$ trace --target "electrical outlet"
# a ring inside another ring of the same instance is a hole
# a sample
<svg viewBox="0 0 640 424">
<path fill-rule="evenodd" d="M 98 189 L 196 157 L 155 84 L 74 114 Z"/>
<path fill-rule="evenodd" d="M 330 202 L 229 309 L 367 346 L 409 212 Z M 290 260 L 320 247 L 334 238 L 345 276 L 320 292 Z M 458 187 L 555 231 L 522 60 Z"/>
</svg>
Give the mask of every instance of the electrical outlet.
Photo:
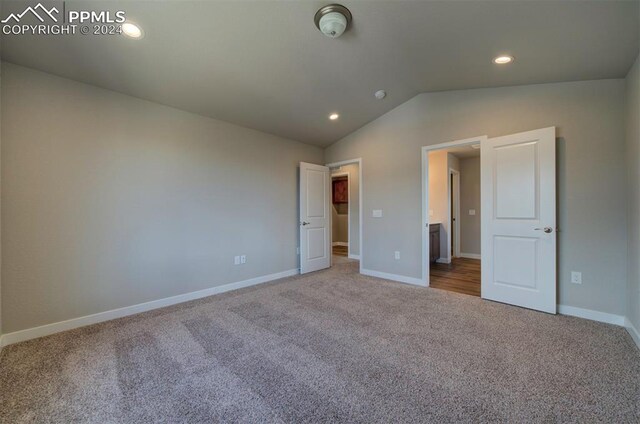
<svg viewBox="0 0 640 424">
<path fill-rule="evenodd" d="M 395 251 L 394 256 L 396 260 L 399 260 L 400 258 L 400 253 L 399 251 Z"/>
<path fill-rule="evenodd" d="M 234 259 L 234 265 L 239 265 L 240 263 L 240 256 L 235 256 Z"/>
<path fill-rule="evenodd" d="M 300 249 L 298 246 L 296 249 L 296 254 L 299 255 L 300 255 Z"/>
<path fill-rule="evenodd" d="M 240 262 L 241 264 L 245 264 L 247 260 L 246 255 L 241 255 L 240 258 Z"/>
<path fill-rule="evenodd" d="M 573 271 L 571 273 L 571 282 L 575 284 L 582 284 L 582 274 L 581 272 Z"/>
<path fill-rule="evenodd" d="M 372 213 L 372 217 L 377 218 L 381 218 L 383 215 L 383 211 L 381 210 L 373 210 Z"/>
</svg>

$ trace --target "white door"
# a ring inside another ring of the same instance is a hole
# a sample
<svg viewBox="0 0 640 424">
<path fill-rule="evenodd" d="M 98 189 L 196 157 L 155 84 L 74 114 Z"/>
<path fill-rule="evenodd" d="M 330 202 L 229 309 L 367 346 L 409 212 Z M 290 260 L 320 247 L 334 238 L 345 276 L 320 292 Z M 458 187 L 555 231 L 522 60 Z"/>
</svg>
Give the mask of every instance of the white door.
<svg viewBox="0 0 640 424">
<path fill-rule="evenodd" d="M 489 139 L 481 145 L 482 251 L 482 275 L 481 292 L 483 298 L 556 314 L 556 190 L 555 127 L 551 127 L 522 133 Z"/>
<path fill-rule="evenodd" d="M 328 167 L 301 162 L 300 168 L 300 269 L 302 274 L 330 267 L 331 261 L 331 247 L 330 230 L 331 226 L 330 193 L 330 171 Z"/>
</svg>

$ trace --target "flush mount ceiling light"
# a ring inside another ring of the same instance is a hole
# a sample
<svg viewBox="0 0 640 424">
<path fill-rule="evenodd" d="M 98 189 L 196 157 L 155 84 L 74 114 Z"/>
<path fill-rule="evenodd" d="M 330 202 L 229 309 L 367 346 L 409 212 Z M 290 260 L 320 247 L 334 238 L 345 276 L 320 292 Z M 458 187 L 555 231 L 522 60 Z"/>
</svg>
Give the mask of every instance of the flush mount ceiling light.
<svg viewBox="0 0 640 424">
<path fill-rule="evenodd" d="M 332 120 L 337 120 L 339 118 L 339 114 L 337 113 L 333 113 L 329 115 L 329 119 Z"/>
<path fill-rule="evenodd" d="M 332 4 L 323 7 L 316 12 L 314 19 L 316 27 L 325 35 L 331 38 L 336 38 L 343 34 L 348 27 L 352 20 L 351 12 L 344 6 L 337 4 Z"/>
<path fill-rule="evenodd" d="M 513 62 L 514 58 L 512 56 L 506 55 L 501 55 L 499 56 L 494 58 L 493 61 L 496 64 L 507 64 Z"/>
<path fill-rule="evenodd" d="M 122 33 L 127 36 L 134 39 L 138 39 L 142 38 L 144 34 L 141 28 L 137 25 L 131 22 L 126 22 L 122 24 Z"/>
<path fill-rule="evenodd" d="M 375 92 L 374 95 L 377 98 L 375 99 L 381 100 L 385 98 L 387 94 L 385 90 L 379 90 Z"/>
</svg>

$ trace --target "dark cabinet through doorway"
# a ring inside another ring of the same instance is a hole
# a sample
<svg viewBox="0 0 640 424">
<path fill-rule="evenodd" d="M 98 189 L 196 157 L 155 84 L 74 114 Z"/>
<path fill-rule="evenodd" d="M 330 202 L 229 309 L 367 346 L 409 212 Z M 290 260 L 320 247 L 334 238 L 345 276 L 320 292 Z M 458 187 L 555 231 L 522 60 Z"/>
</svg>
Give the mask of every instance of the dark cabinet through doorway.
<svg viewBox="0 0 640 424">
<path fill-rule="evenodd" d="M 440 224 L 429 224 L 429 242 L 430 262 L 436 262 L 440 257 Z"/>
</svg>

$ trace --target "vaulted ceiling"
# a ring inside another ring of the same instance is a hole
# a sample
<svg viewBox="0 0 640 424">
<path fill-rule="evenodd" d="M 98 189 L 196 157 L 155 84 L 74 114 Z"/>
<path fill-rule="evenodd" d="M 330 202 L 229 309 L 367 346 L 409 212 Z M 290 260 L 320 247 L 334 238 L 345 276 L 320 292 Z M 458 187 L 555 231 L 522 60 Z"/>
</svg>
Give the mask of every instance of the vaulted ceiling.
<svg viewBox="0 0 640 424">
<path fill-rule="evenodd" d="M 67 1 L 65 7 L 80 10 L 125 10 L 128 19 L 141 24 L 146 36 L 138 41 L 121 36 L 46 36 L 2 35 L 3 60 L 255 129 L 312 144 L 327 146 L 421 92 L 579 80 L 624 77 L 639 52 L 639 1 L 342 1 L 353 13 L 353 26 L 338 40 L 324 37 L 313 24 L 314 13 L 330 1 L 234 1 L 82 1 Z M 3 1 L 2 18 L 37 2 Z M 492 63 L 492 58 L 501 52 L 515 56 L 515 63 L 501 67 Z M 389 95 L 383 101 L 374 99 L 374 91 L 384 88 Z M 334 122 L 327 119 L 330 112 L 339 112 L 340 118 Z"/>
</svg>

